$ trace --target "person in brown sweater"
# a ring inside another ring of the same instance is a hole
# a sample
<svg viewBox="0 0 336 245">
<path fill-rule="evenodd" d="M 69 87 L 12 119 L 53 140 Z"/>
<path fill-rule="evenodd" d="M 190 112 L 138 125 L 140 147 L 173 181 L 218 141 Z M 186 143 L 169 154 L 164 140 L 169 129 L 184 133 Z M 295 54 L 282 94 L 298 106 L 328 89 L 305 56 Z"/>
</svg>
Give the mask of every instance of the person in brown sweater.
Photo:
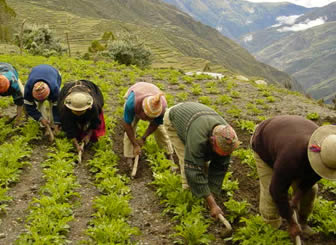
<svg viewBox="0 0 336 245">
<path fill-rule="evenodd" d="M 336 144 L 336 126 L 330 125 L 320 127 L 312 121 L 299 116 L 283 115 L 266 120 L 259 124 L 251 138 L 251 145 L 255 155 L 260 184 L 260 212 L 265 221 L 276 228 L 280 227 L 282 218 L 286 219 L 289 224 L 289 233 L 293 239 L 302 232 L 307 234 L 311 234 L 312 230 L 307 223 L 308 217 L 312 211 L 314 202 L 318 189 L 316 182 L 322 178 L 332 180 L 336 180 L 336 151 L 334 151 Z M 292 186 L 294 192 L 291 201 L 289 201 L 288 190 Z M 298 223 L 296 223 L 293 215 L 294 209 L 298 211 Z"/>
</svg>

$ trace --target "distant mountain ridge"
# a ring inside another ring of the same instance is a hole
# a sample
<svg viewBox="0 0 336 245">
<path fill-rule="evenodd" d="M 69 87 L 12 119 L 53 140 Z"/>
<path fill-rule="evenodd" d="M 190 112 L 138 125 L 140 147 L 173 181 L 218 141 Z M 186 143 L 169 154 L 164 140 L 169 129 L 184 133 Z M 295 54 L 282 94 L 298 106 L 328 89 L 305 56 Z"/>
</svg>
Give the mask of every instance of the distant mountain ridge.
<svg viewBox="0 0 336 245">
<path fill-rule="evenodd" d="M 87 0 L 51 0 L 47 1 L 41 0 L 7 0 L 8 4 L 14 8 L 20 19 L 27 19 L 27 22 L 48 24 L 57 30 L 59 35 L 63 35 L 64 30 L 70 31 L 70 36 L 75 36 L 79 40 L 72 45 L 81 44 L 81 52 L 85 46 L 81 39 L 86 38 L 87 47 L 92 39 L 99 38 L 104 31 L 128 30 L 139 35 L 154 52 L 156 64 L 172 65 L 179 63 L 189 63 L 183 67 L 193 66 L 193 62 L 199 62 L 198 69 L 202 63 L 211 62 L 211 67 L 223 66 L 230 71 L 248 76 L 263 77 L 272 83 L 289 84 L 294 89 L 301 90 L 300 85 L 288 75 L 262 63 L 256 61 L 254 57 L 236 43 L 225 37 L 215 30 L 194 20 L 190 16 L 174 7 L 157 0 L 98 0 L 94 2 Z"/>
<path fill-rule="evenodd" d="M 269 27 L 277 23 L 276 17 L 287 15 L 300 15 L 310 10 L 310 9 L 286 2 L 272 3 L 255 3 L 242 0 L 228 0 L 224 1 L 220 0 L 162 0 L 175 6 L 194 17 L 195 19 L 216 29 L 226 36 L 234 40 L 238 40 L 243 35 L 247 33 L 259 31 Z"/>
<path fill-rule="evenodd" d="M 308 94 L 317 99 L 324 99 L 329 104 L 336 95 L 336 3 L 335 2 L 326 6 L 310 11 L 296 19 L 288 28 L 293 28 L 293 26 L 302 27 L 319 19 L 320 25 L 300 31 L 296 31 L 278 32 L 279 27 L 274 27 L 260 32 L 252 33 L 253 38 L 248 42 L 241 41 L 241 44 L 244 46 L 260 60 L 290 74 L 296 78 Z"/>
</svg>

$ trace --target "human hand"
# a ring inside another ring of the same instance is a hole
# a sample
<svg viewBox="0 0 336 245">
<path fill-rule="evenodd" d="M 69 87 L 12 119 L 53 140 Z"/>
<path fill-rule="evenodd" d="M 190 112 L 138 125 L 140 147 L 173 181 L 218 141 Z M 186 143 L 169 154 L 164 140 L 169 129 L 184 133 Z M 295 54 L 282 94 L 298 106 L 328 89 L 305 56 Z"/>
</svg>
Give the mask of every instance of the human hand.
<svg viewBox="0 0 336 245">
<path fill-rule="evenodd" d="M 60 130 L 60 126 L 58 125 L 54 125 L 54 133 L 55 135 L 59 134 Z"/>
<path fill-rule="evenodd" d="M 51 123 L 47 120 L 43 118 L 40 120 L 40 121 L 43 126 L 48 127 L 50 124 Z"/>
<path fill-rule="evenodd" d="M 138 139 L 137 140 L 137 144 L 141 147 L 143 147 L 145 143 L 145 139 L 142 137 Z"/>
<path fill-rule="evenodd" d="M 82 140 L 86 146 L 89 142 L 91 137 L 91 136 L 92 135 L 86 135 Z"/>
<path fill-rule="evenodd" d="M 300 227 L 300 225 L 295 222 L 291 223 L 290 224 L 288 230 L 288 231 L 290 235 L 291 239 L 295 240 L 296 236 L 300 235 L 302 231 Z"/>
<path fill-rule="evenodd" d="M 219 214 L 224 215 L 223 211 L 221 209 L 218 205 L 214 205 L 214 206 L 210 208 L 210 213 L 211 217 L 216 218 L 214 219 L 218 219 L 219 218 Z"/>
<path fill-rule="evenodd" d="M 136 144 L 134 147 L 134 153 L 135 157 L 136 155 L 140 155 L 141 151 L 141 148 L 139 144 Z"/>
</svg>

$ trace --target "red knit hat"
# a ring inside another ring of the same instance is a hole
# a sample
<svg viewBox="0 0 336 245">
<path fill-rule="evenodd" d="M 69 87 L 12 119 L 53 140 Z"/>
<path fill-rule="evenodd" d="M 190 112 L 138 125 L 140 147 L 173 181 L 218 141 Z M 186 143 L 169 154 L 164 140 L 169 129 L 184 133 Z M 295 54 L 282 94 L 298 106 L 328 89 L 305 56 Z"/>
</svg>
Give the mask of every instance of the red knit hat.
<svg viewBox="0 0 336 245">
<path fill-rule="evenodd" d="M 46 83 L 42 81 L 39 81 L 34 84 L 32 94 L 35 99 L 39 101 L 45 100 L 49 95 L 50 93 L 50 89 L 47 83 Z"/>
<path fill-rule="evenodd" d="M 165 95 L 162 93 L 160 93 L 152 96 L 145 97 L 142 104 L 143 109 L 146 115 L 151 118 L 155 118 L 161 115 L 163 109 L 161 97 Z"/>
<path fill-rule="evenodd" d="M 0 93 L 3 93 L 7 92 L 10 86 L 10 83 L 8 79 L 4 75 L 0 75 Z"/>
<path fill-rule="evenodd" d="M 235 131 L 230 125 L 217 125 L 213 130 L 212 136 L 213 135 L 215 139 L 215 147 L 221 154 L 222 155 L 229 155 L 236 149 L 237 149 L 241 142 L 239 141 Z"/>
</svg>

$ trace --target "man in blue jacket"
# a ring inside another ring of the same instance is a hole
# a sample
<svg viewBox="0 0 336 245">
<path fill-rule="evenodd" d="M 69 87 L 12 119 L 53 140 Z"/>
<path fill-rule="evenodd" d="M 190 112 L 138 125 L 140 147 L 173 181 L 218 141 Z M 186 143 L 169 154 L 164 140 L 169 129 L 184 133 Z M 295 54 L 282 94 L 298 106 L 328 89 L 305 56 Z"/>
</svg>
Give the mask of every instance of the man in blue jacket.
<svg viewBox="0 0 336 245">
<path fill-rule="evenodd" d="M 17 107 L 17 114 L 15 118 L 15 122 L 16 126 L 20 121 L 23 113 L 23 102 L 24 104 L 23 96 L 23 92 L 24 88 L 20 80 L 19 81 L 19 76 L 16 70 L 11 64 L 5 63 L 0 62 L 0 96 L 12 96 L 14 103 Z"/>
<path fill-rule="evenodd" d="M 43 64 L 33 67 L 29 75 L 27 83 L 25 84 L 24 93 L 24 105 L 27 112 L 34 120 L 38 121 L 45 127 L 51 126 L 57 133 L 59 130 L 60 120 L 57 105 L 58 98 L 60 90 L 61 82 L 61 77 L 59 72 L 52 66 Z M 49 113 L 47 112 L 47 108 L 45 104 L 46 100 L 49 102 Z"/>
</svg>

